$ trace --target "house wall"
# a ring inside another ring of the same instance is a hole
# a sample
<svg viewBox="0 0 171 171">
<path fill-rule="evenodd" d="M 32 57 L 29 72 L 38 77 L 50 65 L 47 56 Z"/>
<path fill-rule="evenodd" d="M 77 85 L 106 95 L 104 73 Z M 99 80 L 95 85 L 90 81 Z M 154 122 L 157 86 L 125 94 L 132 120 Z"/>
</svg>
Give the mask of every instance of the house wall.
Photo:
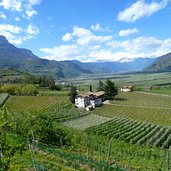
<svg viewBox="0 0 171 171">
<path fill-rule="evenodd" d="M 121 89 L 122 92 L 131 92 L 131 90 L 127 88 L 128 89 Z"/>
<path fill-rule="evenodd" d="M 102 103 L 102 99 L 100 98 L 101 99 L 91 100 L 90 99 L 90 103 L 93 107 L 94 109 L 96 106 L 100 106 Z"/>
<path fill-rule="evenodd" d="M 77 97 L 75 100 L 75 106 L 77 106 L 79 108 L 84 108 L 90 104 L 90 102 L 89 98 L 85 97 Z"/>
</svg>

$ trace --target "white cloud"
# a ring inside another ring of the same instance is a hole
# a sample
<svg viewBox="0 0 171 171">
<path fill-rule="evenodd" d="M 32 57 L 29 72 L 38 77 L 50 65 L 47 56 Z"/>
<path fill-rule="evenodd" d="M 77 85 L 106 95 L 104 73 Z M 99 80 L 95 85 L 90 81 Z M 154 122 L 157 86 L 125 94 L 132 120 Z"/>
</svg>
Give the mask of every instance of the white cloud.
<svg viewBox="0 0 171 171">
<path fill-rule="evenodd" d="M 83 28 L 75 26 L 73 29 L 72 36 L 74 37 L 75 35 L 76 39 L 76 42 L 80 45 L 84 45 L 88 44 L 87 45 L 91 43 L 101 43 L 109 41 L 112 39 L 112 36 L 97 36 L 93 34 L 90 30 Z"/>
<path fill-rule="evenodd" d="M 5 19 L 7 18 L 5 14 L 2 12 L 0 12 L 0 18 Z"/>
<path fill-rule="evenodd" d="M 37 5 L 41 3 L 41 0 L 29 0 L 29 4 L 33 5 Z"/>
<path fill-rule="evenodd" d="M 66 45 L 61 45 L 50 48 L 43 48 L 39 50 L 45 53 L 45 58 L 53 60 L 79 60 L 84 62 L 97 61 L 129 61 L 140 57 L 144 58 L 148 57 L 153 58 L 170 52 L 171 46 L 171 39 L 160 40 L 154 37 L 148 37 L 142 36 L 132 39 L 124 40 L 122 41 L 116 40 L 111 36 L 106 36 L 98 35 L 98 36 L 94 34 L 89 30 L 81 27 L 75 26 L 72 32 L 64 34 L 62 38 L 63 41 L 68 41 Z M 138 30 L 131 29 L 121 35 L 125 35 L 131 32 L 137 32 Z"/>
<path fill-rule="evenodd" d="M 14 11 L 22 11 L 22 0 L 2 0 L 2 3 L 1 1 L 0 6 L 3 6 L 5 8 L 3 9 Z"/>
<path fill-rule="evenodd" d="M 1 5 L 4 9 L 17 12 L 21 12 L 24 14 L 22 15 L 26 17 L 25 18 L 29 19 L 38 13 L 37 12 L 37 11 L 33 9 L 33 6 L 37 5 L 41 3 L 41 0 L 2 0 L 2 2 L 0 2 L 0 7 Z"/>
<path fill-rule="evenodd" d="M 123 37 L 124 36 L 128 36 L 135 33 L 138 33 L 140 31 L 136 28 L 134 28 L 132 29 L 120 30 L 119 35 L 119 36 Z"/>
<path fill-rule="evenodd" d="M 107 32 L 111 30 L 107 27 L 103 28 L 102 28 L 100 24 L 98 23 L 94 25 L 89 26 L 91 27 L 89 28 L 93 31 L 102 31 Z"/>
<path fill-rule="evenodd" d="M 161 46 L 157 49 L 155 54 L 153 55 L 156 56 L 162 56 L 163 55 L 171 52 L 171 40 L 169 37 L 167 40 L 166 38 L 163 42 L 162 40 Z"/>
<path fill-rule="evenodd" d="M 37 14 L 37 10 L 36 12 L 32 7 L 27 7 L 26 10 L 26 14 L 28 19 L 32 17 Z"/>
<path fill-rule="evenodd" d="M 75 58 L 75 57 L 80 55 L 80 51 L 78 47 L 75 45 L 62 45 L 57 47 L 51 48 L 43 48 L 39 50 L 47 54 L 47 56 L 45 57 L 43 57 L 51 60 L 70 60 Z"/>
<path fill-rule="evenodd" d="M 147 52 L 145 53 L 149 52 L 147 53 L 151 52 L 150 53 L 154 51 L 161 46 L 162 40 L 159 40 L 153 37 L 138 37 L 138 38 L 130 40 L 125 41 L 120 43 L 120 47 L 121 47 L 125 50 L 129 52 L 131 52 L 136 53 L 141 51 L 142 52 Z"/>
<path fill-rule="evenodd" d="M 36 27 L 32 25 L 28 25 L 28 28 L 26 29 L 24 29 L 20 27 L 8 24 L 0 24 L 0 35 L 2 35 L 6 37 L 9 41 L 11 43 L 15 44 L 19 45 L 17 44 L 22 44 L 23 42 L 33 38 L 39 33 L 39 29 Z"/>
<path fill-rule="evenodd" d="M 23 30 L 23 29 L 17 26 L 12 25 L 8 24 L 0 24 L 0 29 L 1 33 L 4 32 L 10 32 L 16 34 L 18 34 L 22 32 Z"/>
<path fill-rule="evenodd" d="M 122 51 L 116 52 L 114 52 L 111 50 L 102 49 L 97 51 L 92 51 L 89 55 L 97 61 L 122 61 L 122 62 L 127 60 L 128 61 L 129 61 L 138 57 L 144 57 L 144 54 L 142 53 L 131 53 Z"/>
<path fill-rule="evenodd" d="M 28 25 L 27 32 L 27 33 L 31 35 L 35 35 L 39 34 L 39 28 L 33 25 Z"/>
<path fill-rule="evenodd" d="M 80 27 L 76 26 L 73 27 L 73 32 L 71 33 L 66 33 L 62 38 L 63 41 L 67 41 L 72 40 L 75 42 L 77 42 L 78 45 L 86 45 L 94 43 L 101 43 L 109 41 L 112 39 L 112 36 L 97 36 L 93 34 L 90 30 Z"/>
<path fill-rule="evenodd" d="M 70 41 L 72 38 L 72 34 L 70 33 L 66 33 L 62 38 L 63 41 Z"/>
<path fill-rule="evenodd" d="M 129 22 L 134 22 L 139 19 L 143 17 L 148 17 L 152 15 L 154 13 L 166 7 L 169 1 L 170 0 L 162 0 L 162 1 L 158 3 L 159 2 L 154 2 L 154 1 L 150 3 L 147 3 L 143 0 L 139 0 L 133 4 L 129 7 L 123 11 L 119 12 L 118 17 L 117 15 L 117 19 L 120 21 Z"/>
<path fill-rule="evenodd" d="M 17 17 L 16 16 L 15 21 L 20 21 L 20 19 L 21 18 Z"/>
<path fill-rule="evenodd" d="M 107 45 L 113 47 L 111 48 L 117 49 L 121 48 L 123 52 L 124 51 L 125 51 L 133 54 L 143 52 L 146 54 L 146 57 L 153 55 L 156 51 L 161 46 L 163 41 L 155 38 L 153 37 L 142 37 L 142 36 L 140 37 L 120 42 L 118 41 L 112 41 L 107 44 Z"/>
</svg>

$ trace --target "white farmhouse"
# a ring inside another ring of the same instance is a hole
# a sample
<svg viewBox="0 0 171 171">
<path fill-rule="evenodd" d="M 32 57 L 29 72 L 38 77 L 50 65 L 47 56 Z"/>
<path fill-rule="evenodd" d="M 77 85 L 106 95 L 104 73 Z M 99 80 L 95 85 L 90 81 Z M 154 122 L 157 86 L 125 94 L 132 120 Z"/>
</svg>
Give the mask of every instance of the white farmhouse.
<svg viewBox="0 0 171 171">
<path fill-rule="evenodd" d="M 101 91 L 96 93 L 89 92 L 79 95 L 75 98 L 75 106 L 79 108 L 85 108 L 87 110 L 91 110 L 91 109 L 101 105 L 104 99 L 104 93 L 105 92 Z"/>
<path fill-rule="evenodd" d="M 132 92 L 133 90 L 133 86 L 123 86 L 122 88 L 121 86 L 121 91 L 124 92 Z"/>
</svg>

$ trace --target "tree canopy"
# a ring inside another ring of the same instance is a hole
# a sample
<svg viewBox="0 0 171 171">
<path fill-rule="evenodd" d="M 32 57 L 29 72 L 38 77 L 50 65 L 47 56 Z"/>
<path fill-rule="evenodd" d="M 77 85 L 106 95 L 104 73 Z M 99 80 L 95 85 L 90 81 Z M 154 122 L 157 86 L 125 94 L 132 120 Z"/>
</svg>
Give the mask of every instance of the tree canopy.
<svg viewBox="0 0 171 171">
<path fill-rule="evenodd" d="M 115 97 L 118 93 L 118 90 L 114 82 L 113 82 L 109 79 L 107 79 L 105 83 L 105 86 L 104 87 L 106 99 L 113 100 L 114 99 L 114 95 Z"/>
<path fill-rule="evenodd" d="M 97 87 L 97 92 L 100 91 L 104 91 L 104 85 L 102 81 L 100 79 Z"/>
</svg>

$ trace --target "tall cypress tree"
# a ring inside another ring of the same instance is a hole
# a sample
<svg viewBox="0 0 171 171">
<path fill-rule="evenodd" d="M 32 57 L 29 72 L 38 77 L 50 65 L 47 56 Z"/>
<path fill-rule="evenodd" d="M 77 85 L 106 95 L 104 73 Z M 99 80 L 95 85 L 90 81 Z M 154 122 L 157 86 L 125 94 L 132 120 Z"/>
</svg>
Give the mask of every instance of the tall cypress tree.
<svg viewBox="0 0 171 171">
<path fill-rule="evenodd" d="M 112 100 L 114 99 L 114 95 L 115 97 L 118 93 L 118 91 L 117 87 L 116 87 L 114 82 L 113 82 L 109 79 L 107 79 L 105 83 L 104 89 L 105 91 L 105 95 L 107 99 Z"/>
<path fill-rule="evenodd" d="M 92 85 L 90 85 L 89 90 L 91 93 L 92 91 Z"/>
<path fill-rule="evenodd" d="M 97 87 L 97 92 L 100 91 L 104 91 L 104 85 L 102 81 L 100 79 Z"/>
</svg>

